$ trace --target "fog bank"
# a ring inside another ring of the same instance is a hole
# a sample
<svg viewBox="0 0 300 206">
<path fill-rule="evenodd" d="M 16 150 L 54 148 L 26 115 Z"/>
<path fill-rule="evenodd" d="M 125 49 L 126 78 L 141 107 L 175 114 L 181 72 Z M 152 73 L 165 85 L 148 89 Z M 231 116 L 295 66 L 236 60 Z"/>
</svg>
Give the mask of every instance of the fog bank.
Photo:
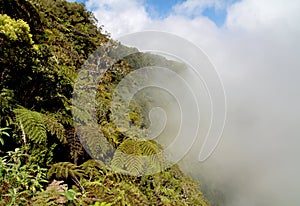
<svg viewBox="0 0 300 206">
<path fill-rule="evenodd" d="M 166 18 L 158 20 L 151 19 L 147 14 L 142 1 L 134 0 L 129 3 L 125 1 L 118 1 L 118 8 L 111 4 L 110 10 L 100 7 L 94 11 L 96 15 L 104 25 L 108 25 L 112 33 L 120 36 L 128 33 L 152 29 L 173 33 L 191 41 L 205 52 L 215 66 L 223 82 L 227 100 L 227 120 L 221 141 L 217 149 L 209 159 L 201 163 L 197 161 L 200 148 L 203 143 L 203 138 L 194 144 L 193 149 L 181 163 L 185 171 L 197 179 L 198 177 L 209 186 L 217 188 L 224 196 L 227 202 L 219 205 L 236 206 L 261 206 L 270 205 L 277 206 L 286 205 L 295 206 L 300 204 L 300 175 L 300 130 L 298 125 L 300 121 L 300 63 L 299 59 L 300 49 L 300 1 L 294 0 L 287 1 L 281 0 L 266 1 L 254 0 L 242 0 L 227 7 L 227 18 L 223 27 L 218 27 L 211 21 L 200 14 L 194 14 L 194 18 L 188 18 L 185 12 L 195 12 L 194 7 L 199 3 L 198 7 L 203 9 L 207 5 L 200 1 L 187 0 L 184 5 L 178 5 L 175 11 Z M 101 4 L 101 1 L 89 0 L 90 5 Z M 217 0 L 211 4 L 215 4 L 226 1 Z M 132 15 L 132 11 L 137 11 L 136 16 Z M 117 13 L 120 18 L 114 18 Z"/>
</svg>

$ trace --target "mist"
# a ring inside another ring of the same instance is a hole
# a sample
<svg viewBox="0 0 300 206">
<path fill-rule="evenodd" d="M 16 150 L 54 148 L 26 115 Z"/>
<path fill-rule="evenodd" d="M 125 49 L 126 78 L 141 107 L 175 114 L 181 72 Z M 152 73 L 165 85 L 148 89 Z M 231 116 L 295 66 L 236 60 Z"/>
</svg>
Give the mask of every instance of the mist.
<svg viewBox="0 0 300 206">
<path fill-rule="evenodd" d="M 250 37 L 255 39 L 256 44 L 244 44 L 250 36 L 227 37 L 223 46 L 224 58 L 214 59 L 215 66 L 220 69 L 219 73 L 226 92 L 227 104 L 227 115 L 225 127 L 220 143 L 210 158 L 203 162 L 198 161 L 199 153 L 208 129 L 210 118 L 208 96 L 203 88 L 202 82 L 194 76 L 188 69 L 181 71 L 181 75 L 189 84 L 199 100 L 202 113 L 199 133 L 192 149 L 180 163 L 182 169 L 193 178 L 202 181 L 205 186 L 204 191 L 209 197 L 211 202 L 218 202 L 218 205 L 238 206 L 263 205 L 299 205 L 300 178 L 298 176 L 300 169 L 299 158 L 300 132 L 297 124 L 300 119 L 300 111 L 298 107 L 300 98 L 300 89 L 299 85 L 300 79 L 300 65 L 297 61 L 300 45 L 298 39 L 291 43 L 285 42 L 285 38 L 291 38 L 288 33 L 282 33 L 280 37 L 266 36 L 259 34 Z M 162 134 L 163 138 L 167 136 L 172 139 L 177 131 L 181 116 L 175 115 L 174 111 L 170 112 L 172 103 L 168 102 L 168 108 L 163 108 L 168 114 L 168 121 L 171 122 Z M 183 144 L 191 141 L 194 129 L 191 125 L 195 119 L 190 116 L 190 120 L 186 119 L 182 123 L 183 128 L 189 128 L 180 137 L 182 142 L 173 147 L 173 154 L 185 148 Z M 185 114 L 193 114 L 191 103 L 191 98 L 183 98 L 179 104 L 181 108 L 191 108 Z M 173 84 L 173 89 L 182 93 L 188 92 L 179 83 Z M 218 201 L 219 196 L 210 195 L 210 190 L 216 190 L 218 194 L 224 197 L 223 202 Z M 165 82 L 166 78 L 162 72 L 160 75 L 155 77 L 156 81 Z M 155 95 L 156 101 L 165 101 L 165 99 Z M 140 50 L 148 46 L 145 42 Z M 199 73 L 203 73 L 203 68 L 199 67 Z M 179 42 L 177 47 L 184 48 Z M 219 60 L 223 65 L 218 67 Z M 273 30 L 273 35 L 278 35 Z M 174 99 L 174 105 L 178 104 Z M 152 46 L 151 41 L 147 43 Z M 160 141 L 160 136 L 156 140 Z"/>
<path fill-rule="evenodd" d="M 198 162 L 198 156 L 206 134 L 210 120 L 209 115 L 209 103 L 201 82 L 190 73 L 184 70 L 181 74 L 189 83 L 201 104 L 202 115 L 200 130 L 192 149 L 180 163 L 182 169 L 193 178 L 201 181 L 206 186 L 202 188 L 209 197 L 212 204 L 233 206 L 268 205 L 280 206 L 285 205 L 299 205 L 300 178 L 298 176 L 300 169 L 299 157 L 300 133 L 298 123 L 300 119 L 299 101 L 300 97 L 300 64 L 297 60 L 299 54 L 300 42 L 288 32 L 273 30 L 265 30 L 266 35 L 262 33 L 223 37 L 219 53 L 223 55 L 212 60 L 216 65 L 225 89 L 227 102 L 227 115 L 225 127 L 220 143 L 210 158 L 203 162 Z M 167 112 L 169 121 L 173 124 L 175 128 L 166 127 L 170 134 L 162 133 L 162 135 L 174 138 L 174 131 L 178 132 L 178 117 L 171 112 Z M 182 150 L 184 142 L 192 141 L 191 136 L 194 128 L 191 127 L 189 131 L 183 134 L 181 144 L 172 147 L 174 152 Z M 187 98 L 184 102 L 180 102 L 181 108 L 191 108 L 191 99 Z M 191 116 L 191 119 L 182 122 L 183 127 L 190 127 L 194 120 Z M 210 190 L 216 190 L 219 195 L 224 196 L 221 203 L 218 196 L 210 195 Z M 162 73 L 160 77 L 155 77 L 162 82 L 166 79 Z M 177 92 L 184 89 L 177 83 Z M 194 110 L 188 110 L 185 114 L 192 114 Z M 155 96 L 156 101 L 166 100 Z M 199 67 L 199 73 L 203 73 L 203 68 Z M 256 42 L 250 43 L 248 39 L 252 39 Z M 177 47 L 184 48 L 178 42 Z M 147 47 L 145 42 L 142 47 Z M 291 37 L 295 40 L 290 42 Z"/>
<path fill-rule="evenodd" d="M 299 157 L 300 133 L 298 124 L 300 119 L 299 101 L 300 97 L 300 71 L 299 54 L 300 42 L 296 36 L 299 32 L 299 23 L 292 27 L 273 22 L 271 27 L 259 31 L 231 34 L 222 38 L 222 43 L 218 44 L 218 55 L 214 54 L 214 50 L 212 46 L 209 52 L 220 74 L 225 88 L 227 100 L 227 120 L 220 144 L 212 156 L 204 162 L 200 163 L 196 161 L 199 148 L 196 144 L 193 151 L 181 162 L 184 169 L 194 178 L 199 179 L 208 186 L 212 186 L 225 196 L 225 205 L 231 206 L 270 205 L 278 206 L 283 205 L 300 205 L 300 177 L 299 179 L 300 166 Z"/>
<path fill-rule="evenodd" d="M 202 182 L 202 189 L 208 194 L 210 190 L 216 190 L 222 197 L 218 205 L 233 206 L 263 206 L 268 205 L 277 206 L 286 205 L 295 206 L 300 204 L 300 160 L 300 131 L 299 127 L 300 117 L 300 63 L 299 59 L 300 49 L 300 2 L 296 0 L 287 1 L 279 0 L 270 1 L 244 0 L 234 3 L 226 8 L 227 17 L 223 27 L 218 27 L 206 17 L 199 15 L 192 19 L 187 18 L 184 13 L 190 11 L 196 12 L 188 7 L 197 5 L 197 1 L 188 0 L 184 3 L 177 5 L 176 10 L 166 18 L 159 20 L 154 20 L 149 17 L 142 8 L 141 1 L 133 1 L 128 5 L 124 0 L 122 8 L 128 7 L 130 11 L 139 10 L 138 14 L 139 18 L 133 18 L 112 6 L 110 11 L 100 8 L 93 11 L 98 19 L 105 19 L 106 22 L 102 22 L 116 37 L 129 33 L 146 30 L 156 30 L 168 32 L 175 34 L 192 42 L 204 51 L 213 64 L 221 79 L 226 93 L 227 111 L 226 123 L 221 140 L 213 154 L 205 162 L 199 162 L 198 157 L 205 138 L 200 135 L 194 144 L 192 149 L 180 162 L 181 167 L 188 175 Z M 118 21 L 114 16 L 116 10 L 121 17 L 122 21 Z M 205 5 L 199 1 L 198 10 L 204 9 Z M 89 0 L 90 5 L 95 6 L 95 1 Z M 211 195 L 209 200 L 220 197 Z M 224 1 L 212 1 L 212 4 L 219 3 Z M 199 82 L 192 82 L 197 86 Z M 134 2 L 138 2 L 136 7 Z M 200 109 L 205 110 L 205 106 Z"/>
</svg>

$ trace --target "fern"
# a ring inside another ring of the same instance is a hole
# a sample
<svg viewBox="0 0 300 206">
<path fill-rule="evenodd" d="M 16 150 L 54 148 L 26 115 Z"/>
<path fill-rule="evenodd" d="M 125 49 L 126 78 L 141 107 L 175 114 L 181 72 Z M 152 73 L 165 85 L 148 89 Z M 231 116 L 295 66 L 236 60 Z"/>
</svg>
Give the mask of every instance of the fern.
<svg viewBox="0 0 300 206">
<path fill-rule="evenodd" d="M 93 160 L 89 160 L 80 165 L 80 167 L 83 171 L 84 170 L 85 175 L 90 179 L 88 180 L 96 179 L 94 178 L 99 178 L 100 176 L 104 176 L 107 171 L 105 167 L 100 161 Z"/>
<path fill-rule="evenodd" d="M 143 156 L 143 169 L 144 167 L 143 173 L 147 175 L 148 174 L 152 174 L 157 173 L 165 169 L 167 161 L 166 163 L 165 159 L 162 153 L 162 147 L 159 145 L 154 141 L 150 140 L 142 139 L 143 140 L 139 140 L 139 145 L 141 152 Z"/>
<path fill-rule="evenodd" d="M 38 112 L 29 110 L 25 108 L 19 108 L 14 110 L 15 116 L 16 114 L 16 119 L 20 126 L 21 130 L 25 130 L 21 132 L 23 132 L 27 135 L 29 139 L 38 144 L 47 142 L 47 132 L 48 132 L 52 135 L 56 136 L 60 142 L 65 143 L 66 143 L 66 138 L 64 126 L 60 123 L 50 114 L 46 115 Z"/>
<path fill-rule="evenodd" d="M 139 156 L 134 154 L 132 155 L 133 154 L 129 155 L 128 156 L 126 159 L 125 164 L 126 168 L 125 169 L 130 173 L 128 174 L 134 175 L 138 175 L 136 176 L 142 175 L 142 165 L 141 156 Z"/>
<path fill-rule="evenodd" d="M 126 191 L 127 199 L 133 203 L 133 205 L 143 205 L 145 206 L 150 205 L 148 199 L 147 201 L 147 197 L 140 192 L 139 190 L 130 189 Z"/>
<path fill-rule="evenodd" d="M 91 156 L 92 157 L 97 160 L 102 160 L 109 156 L 109 153 L 111 149 L 111 147 L 104 136 L 102 134 L 98 128 L 98 125 L 94 125 L 88 126 L 80 125 L 82 126 L 78 126 L 76 131 L 81 140 L 81 142 L 85 148 L 86 150 Z"/>
<path fill-rule="evenodd" d="M 84 176 L 84 171 L 79 167 L 69 162 L 58 162 L 60 163 L 53 164 L 48 172 L 47 176 L 49 180 L 54 174 L 55 176 L 55 178 L 59 178 L 60 179 L 64 178 L 66 179 L 70 177 L 75 178 L 77 179 L 78 177 L 81 178 Z"/>
<path fill-rule="evenodd" d="M 60 142 L 65 143 L 67 142 L 64 126 L 61 124 L 55 119 L 49 115 L 44 115 L 43 113 L 42 117 L 45 122 L 45 125 L 48 132 L 50 132 L 51 135 L 55 135 L 60 141 Z"/>
<path fill-rule="evenodd" d="M 47 132 L 46 128 L 42 114 L 34 111 L 30 111 L 30 110 L 23 108 L 19 108 L 21 109 L 15 109 L 14 112 L 15 113 L 17 122 L 19 122 L 20 126 L 24 128 L 24 131 L 27 136 L 28 134 L 28 138 L 34 142 L 38 144 L 42 143 L 47 141 Z"/>
<path fill-rule="evenodd" d="M 141 175 L 142 171 L 142 159 L 141 154 L 142 154 L 138 144 L 137 144 L 135 140 L 128 138 L 119 146 L 114 155 L 112 162 L 112 168 L 118 172 L 134 175 Z"/>
<path fill-rule="evenodd" d="M 62 124 L 65 125 L 73 126 L 73 119 L 72 115 L 69 114 L 65 111 L 63 110 L 58 113 L 54 113 L 56 114 L 50 113 L 46 115 L 49 115 L 56 120 Z"/>
<path fill-rule="evenodd" d="M 77 165 L 79 158 L 83 156 L 84 154 L 84 149 L 77 136 L 75 132 L 75 129 L 71 129 L 66 132 L 67 134 L 67 144 L 70 150 L 70 154 L 71 158 L 72 159 L 74 160 L 74 164 L 76 164 Z"/>
<path fill-rule="evenodd" d="M 116 126 L 112 123 L 108 123 L 107 121 L 103 121 L 100 126 L 100 130 L 104 133 L 103 134 L 109 142 L 114 148 L 116 148 L 120 145 L 123 140 L 123 139 L 119 132 L 115 131 L 117 130 Z"/>
<path fill-rule="evenodd" d="M 114 198 L 114 202 L 113 200 L 109 200 L 115 204 L 113 205 L 133 205 L 150 205 L 148 200 L 146 196 L 140 191 L 140 189 L 133 185 L 126 182 L 121 182 L 114 185 L 114 192 L 116 196 L 117 194 L 117 198 Z"/>
<path fill-rule="evenodd" d="M 131 138 L 127 138 L 129 139 L 124 140 L 117 149 L 112 160 L 111 165 L 113 170 L 120 173 L 132 175 L 137 176 L 151 174 L 160 172 L 163 168 L 165 162 L 161 152 L 162 151 L 158 144 L 153 141 L 146 140 L 142 139 L 135 140 Z"/>
</svg>

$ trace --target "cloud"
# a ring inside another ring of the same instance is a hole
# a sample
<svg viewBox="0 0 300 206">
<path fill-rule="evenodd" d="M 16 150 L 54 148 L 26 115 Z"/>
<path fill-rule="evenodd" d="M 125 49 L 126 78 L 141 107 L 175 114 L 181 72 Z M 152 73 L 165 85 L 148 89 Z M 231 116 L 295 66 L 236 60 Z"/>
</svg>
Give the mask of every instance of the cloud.
<svg viewBox="0 0 300 206">
<path fill-rule="evenodd" d="M 92 9 L 95 15 L 100 21 L 99 23 L 105 25 L 104 29 L 105 29 L 112 34 L 112 36 L 122 35 L 128 33 L 139 31 L 144 29 L 144 25 L 151 21 L 146 11 L 143 1 L 139 0 L 133 0 L 129 1 L 123 0 L 88 0 L 86 3 L 87 8 Z"/>
<path fill-rule="evenodd" d="M 227 4 L 223 1 L 219 0 L 201 0 L 203 1 L 195 0 L 187 0 L 189 1 L 184 1 L 174 6 L 173 9 L 176 14 L 178 14 L 186 16 L 186 15 L 191 16 L 197 16 L 203 12 L 206 8 L 213 7 L 217 10 L 218 9 L 224 9 L 226 5 Z"/>
<path fill-rule="evenodd" d="M 300 133 L 299 129 L 300 115 L 299 107 L 300 103 L 300 64 L 299 60 L 300 48 L 300 0 L 274 0 L 270 1 L 252 0 L 243 0 L 235 3 L 229 4 L 224 0 L 201 1 L 189 0 L 175 6 L 172 13 L 164 19 L 152 19 L 147 13 L 144 1 L 138 0 L 127 1 L 117 0 L 89 0 L 87 4 L 88 8 L 94 8 L 94 12 L 99 21 L 115 37 L 138 31 L 149 30 L 156 30 L 174 33 L 191 41 L 203 50 L 214 64 L 223 81 L 227 96 L 228 106 L 228 118 L 222 141 L 215 153 L 209 160 L 204 163 L 193 162 L 194 172 L 201 171 L 202 176 L 223 191 L 227 199 L 227 205 L 233 206 L 264 205 L 272 205 L 276 206 L 285 205 L 295 206 L 300 204 L 299 192 L 300 188 L 300 169 L 299 158 Z M 218 27 L 210 19 L 200 14 L 208 7 L 227 10 L 227 18 L 223 26 Z M 197 160 L 199 146 L 196 145 L 191 154 L 186 158 Z"/>
<path fill-rule="evenodd" d="M 240 27 L 248 30 L 261 28 L 266 27 L 274 27 L 274 25 L 293 27 L 299 30 L 299 22 L 300 12 L 299 14 L 300 5 L 298 1 L 294 0 L 289 1 L 275 0 L 271 3 L 267 1 L 244 0 L 240 2 L 233 5 L 228 11 L 229 15 L 227 21 L 227 26 L 235 28 Z"/>
<path fill-rule="evenodd" d="M 173 31 L 182 28 L 181 30 L 189 32 L 185 27 L 196 26 L 199 28 L 202 26 L 206 27 L 207 26 L 213 27 L 214 23 L 206 17 L 199 15 L 199 10 L 203 10 L 209 6 L 210 7 L 221 8 L 222 2 L 216 0 L 215 3 L 208 3 L 211 1 L 206 1 L 200 4 L 197 4 L 197 9 L 192 9 L 196 1 L 191 0 L 174 6 L 172 13 L 163 19 L 152 19 L 150 15 L 146 11 L 147 6 L 145 2 L 140 0 L 134 0 L 130 1 L 122 0 L 111 0 L 107 1 L 101 0 L 88 0 L 86 4 L 88 9 L 93 10 L 101 25 L 104 25 L 104 29 L 111 33 L 112 37 L 117 37 L 134 32 L 153 29 L 154 30 Z M 190 17 L 193 16 L 193 21 Z M 177 23 L 179 25 L 173 25 Z"/>
</svg>

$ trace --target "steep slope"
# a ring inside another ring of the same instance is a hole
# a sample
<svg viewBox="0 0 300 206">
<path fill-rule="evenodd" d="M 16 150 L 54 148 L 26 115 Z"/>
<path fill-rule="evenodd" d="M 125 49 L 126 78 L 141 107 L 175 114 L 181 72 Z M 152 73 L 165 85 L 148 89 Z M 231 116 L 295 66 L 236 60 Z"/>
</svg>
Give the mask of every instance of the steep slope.
<svg viewBox="0 0 300 206">
<path fill-rule="evenodd" d="M 208 205 L 201 193 L 197 188 L 197 184 L 185 176 L 176 165 L 157 174 L 144 176 L 140 175 L 118 174 L 107 168 L 103 163 L 109 160 L 111 165 L 121 170 L 128 169 L 139 174 L 144 165 L 139 165 L 139 156 L 155 154 L 162 149 L 157 143 L 147 140 L 137 140 L 133 138 L 134 132 L 130 134 L 125 134 L 113 124 L 110 118 L 111 109 L 110 105 L 113 89 L 124 76 L 140 66 L 152 65 L 154 59 L 164 64 L 176 66 L 177 63 L 148 54 L 139 53 L 134 57 L 116 61 L 105 75 L 102 82 L 98 86 L 96 100 L 106 103 L 98 106 L 96 111 L 99 128 L 104 134 L 110 145 L 128 154 L 135 154 L 137 160 L 128 164 L 120 161 L 120 156 L 110 151 L 95 160 L 91 159 L 88 154 L 98 154 L 100 148 L 90 149 L 87 153 L 83 148 L 75 131 L 72 113 L 72 98 L 74 83 L 81 67 L 91 54 L 105 43 L 112 40 L 96 26 L 96 20 L 91 12 L 86 11 L 83 4 L 71 3 L 64 0 L 0 0 L 0 100 L 1 104 L 0 117 L 0 138 L 2 146 L 0 146 L 0 200 L 0 205 L 96 205 L 100 202 L 115 205 Z M 140 115 L 141 105 L 135 104 L 129 114 L 132 124 L 141 127 L 147 126 L 147 120 Z M 81 139 L 93 145 L 95 138 Z M 81 116 L 83 125 L 88 125 L 83 116 Z M 151 104 L 150 99 L 144 98 L 145 103 Z M 163 157 L 154 161 L 163 161 Z"/>
</svg>

